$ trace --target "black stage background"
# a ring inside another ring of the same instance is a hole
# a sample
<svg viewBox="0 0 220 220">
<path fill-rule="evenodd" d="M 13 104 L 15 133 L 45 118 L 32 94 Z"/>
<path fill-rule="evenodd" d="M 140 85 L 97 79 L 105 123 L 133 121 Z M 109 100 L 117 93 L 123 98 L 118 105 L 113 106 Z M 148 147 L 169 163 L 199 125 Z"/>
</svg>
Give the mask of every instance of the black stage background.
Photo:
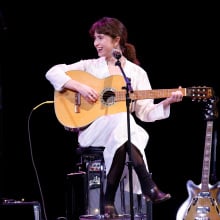
<svg viewBox="0 0 220 220">
<path fill-rule="evenodd" d="M 32 2 L 23 4 L 19 3 L 2 3 L 0 8 L 1 16 L 1 39 L 0 43 L 1 63 L 0 69 L 1 77 L 1 149 L 0 154 L 1 164 L 0 197 L 26 201 L 41 200 L 40 193 L 31 159 L 29 137 L 45 201 L 48 220 L 54 220 L 61 216 L 65 216 L 65 178 L 67 173 L 72 171 L 74 164 L 73 148 L 76 144 L 76 137 L 63 129 L 56 119 L 53 104 L 42 105 L 30 114 L 32 109 L 39 104 L 49 100 L 53 100 L 53 88 L 45 78 L 46 71 L 55 64 L 62 63 L 71 63 L 83 58 L 97 57 L 93 44 L 88 34 L 88 29 L 93 22 L 103 16 L 115 16 L 124 22 L 128 29 L 129 41 L 135 45 L 142 66 L 148 73 L 153 88 L 164 88 L 200 86 L 211 86 L 219 97 L 220 82 L 217 80 L 219 72 L 219 22 L 217 11 L 217 6 L 210 3 L 186 4 L 178 5 L 165 3 L 155 6 L 146 3 L 142 5 L 137 2 L 127 6 L 119 7 L 116 2 L 95 2 L 90 6 L 85 1 L 73 6 L 69 3 L 36 4 Z M 153 220 L 162 219 L 174 220 L 178 209 L 188 196 L 186 189 L 186 183 L 190 178 L 198 185 L 201 181 L 201 176 L 205 131 L 205 123 L 200 104 L 185 97 L 182 103 L 172 105 L 170 118 L 162 121 L 142 124 L 150 134 L 150 140 L 146 150 L 149 165 L 155 180 L 162 190 L 172 193 L 172 199 L 162 204 L 153 206 Z M 219 165 L 219 145 L 217 141 L 217 162 Z M 213 182 L 219 180 L 220 172 L 217 165 L 217 179 Z M 217 130 L 219 134 L 219 120 L 217 120 Z M 85 12 L 91 7 L 95 8 L 89 12 Z M 28 131 L 28 124 L 30 129 L 30 137 Z"/>
</svg>

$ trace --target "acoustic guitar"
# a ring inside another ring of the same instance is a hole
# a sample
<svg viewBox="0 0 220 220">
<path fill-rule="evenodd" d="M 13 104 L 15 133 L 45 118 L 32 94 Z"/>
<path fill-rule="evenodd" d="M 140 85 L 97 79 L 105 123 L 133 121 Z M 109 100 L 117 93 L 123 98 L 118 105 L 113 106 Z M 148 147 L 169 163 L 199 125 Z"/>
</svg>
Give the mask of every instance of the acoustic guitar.
<svg viewBox="0 0 220 220">
<path fill-rule="evenodd" d="M 220 220 L 219 205 L 220 207 L 220 182 L 218 182 L 214 185 L 211 185 L 209 182 L 211 153 L 212 145 L 213 127 L 214 119 L 216 119 L 218 115 L 216 108 L 217 99 L 215 97 L 208 100 L 206 104 L 205 113 L 206 111 L 205 117 L 207 121 L 206 126 L 205 144 L 204 151 L 203 163 L 201 185 L 196 185 L 192 180 L 188 180 L 186 186 L 187 184 L 188 197 L 186 201 L 181 205 L 177 212 L 176 220 Z"/>
<path fill-rule="evenodd" d="M 98 91 L 100 95 L 98 100 L 94 103 L 90 103 L 85 100 L 79 93 L 68 90 L 61 92 L 55 91 L 54 96 L 55 113 L 60 123 L 66 127 L 70 128 L 80 128 L 84 127 L 88 125 L 96 119 L 101 116 L 113 114 L 121 112 L 126 112 L 126 97 L 125 82 L 123 76 L 119 75 L 114 75 L 107 77 L 103 79 L 96 78 L 96 77 L 84 71 L 72 70 L 72 71 L 65 72 L 73 79 L 92 87 Z M 181 90 L 184 96 L 187 96 L 193 99 L 207 99 L 213 96 L 213 89 L 210 87 L 203 87 L 196 87 L 182 88 L 166 89 L 144 90 L 133 91 L 129 95 L 132 101 L 144 99 L 152 99 L 165 98 L 170 96 L 173 91 Z"/>
</svg>

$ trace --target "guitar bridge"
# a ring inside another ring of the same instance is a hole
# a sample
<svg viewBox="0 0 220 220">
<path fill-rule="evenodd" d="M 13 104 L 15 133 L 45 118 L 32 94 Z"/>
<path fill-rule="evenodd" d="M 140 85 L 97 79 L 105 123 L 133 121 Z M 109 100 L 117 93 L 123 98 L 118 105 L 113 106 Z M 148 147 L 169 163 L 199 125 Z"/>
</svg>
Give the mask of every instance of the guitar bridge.
<svg viewBox="0 0 220 220">
<path fill-rule="evenodd" d="M 197 217 L 193 220 L 210 220 L 210 218 L 208 217 Z"/>
<path fill-rule="evenodd" d="M 76 113 L 80 113 L 80 108 L 79 108 L 81 104 L 81 95 L 78 91 L 76 94 L 75 92 L 75 101 L 74 112 Z"/>
<path fill-rule="evenodd" d="M 210 212 L 210 207 L 202 206 L 204 207 L 197 207 L 197 213 L 200 214 L 206 214 Z"/>
</svg>

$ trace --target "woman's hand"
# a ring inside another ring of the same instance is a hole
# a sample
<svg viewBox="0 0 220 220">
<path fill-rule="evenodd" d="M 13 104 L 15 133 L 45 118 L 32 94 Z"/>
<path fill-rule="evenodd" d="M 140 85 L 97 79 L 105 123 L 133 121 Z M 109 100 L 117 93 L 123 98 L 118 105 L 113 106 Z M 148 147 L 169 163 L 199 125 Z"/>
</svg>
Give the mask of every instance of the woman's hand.
<svg viewBox="0 0 220 220">
<path fill-rule="evenodd" d="M 183 93 L 179 90 L 176 91 L 171 93 L 171 96 L 165 99 L 163 102 L 164 107 L 165 107 L 173 103 L 177 102 L 181 102 L 183 97 Z M 179 88 L 181 88 L 180 86 Z"/>
<path fill-rule="evenodd" d="M 71 79 L 71 80 L 68 81 L 64 86 L 65 89 L 69 89 L 70 90 L 79 92 L 88 102 L 96 102 L 99 96 L 98 92 L 94 89 L 91 87 L 87 85 Z"/>
<path fill-rule="evenodd" d="M 80 84 L 82 85 L 78 88 L 78 92 L 89 102 L 96 102 L 99 96 L 97 92 L 92 88 L 84 84 Z"/>
</svg>

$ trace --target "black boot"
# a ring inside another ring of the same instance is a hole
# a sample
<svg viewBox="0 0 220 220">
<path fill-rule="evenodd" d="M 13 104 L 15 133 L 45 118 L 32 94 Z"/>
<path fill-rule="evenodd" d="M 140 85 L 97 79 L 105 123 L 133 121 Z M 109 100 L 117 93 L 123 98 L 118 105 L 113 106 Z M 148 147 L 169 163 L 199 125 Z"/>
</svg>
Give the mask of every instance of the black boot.
<svg viewBox="0 0 220 220">
<path fill-rule="evenodd" d="M 157 186 L 153 180 L 152 181 L 151 175 L 147 170 L 145 164 L 144 164 L 142 165 L 141 165 L 134 167 L 135 170 L 139 179 L 140 184 L 141 186 L 142 192 L 144 196 L 145 200 L 149 201 L 150 200 L 154 203 L 159 203 L 167 200 L 171 198 L 171 195 L 167 193 L 162 192 Z"/>
<path fill-rule="evenodd" d="M 104 209 L 104 217 L 107 219 L 113 219 L 117 217 L 118 215 L 118 213 L 114 205 L 110 204 L 109 205 L 105 204 Z"/>
<path fill-rule="evenodd" d="M 154 187 L 150 189 L 150 192 L 146 193 L 146 195 L 144 196 L 146 200 L 147 201 L 151 200 L 154 203 L 159 203 L 167 200 L 171 198 L 171 195 L 169 193 L 165 193 L 163 192 L 155 185 Z"/>
</svg>

